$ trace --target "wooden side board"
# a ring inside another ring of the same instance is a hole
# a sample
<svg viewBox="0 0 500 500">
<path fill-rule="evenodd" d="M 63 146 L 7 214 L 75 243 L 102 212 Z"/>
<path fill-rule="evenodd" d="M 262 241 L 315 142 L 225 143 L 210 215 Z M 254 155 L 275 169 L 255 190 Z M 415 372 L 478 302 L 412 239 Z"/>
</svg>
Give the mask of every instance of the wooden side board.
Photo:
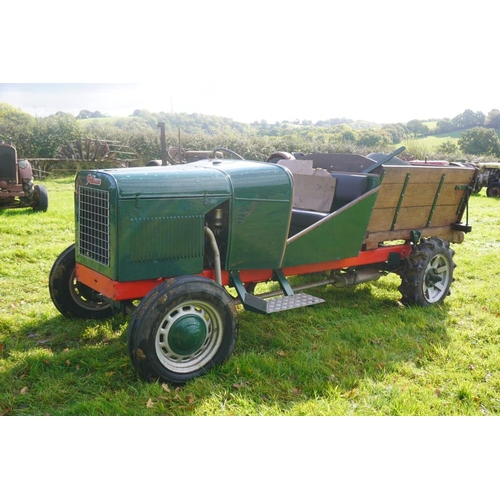
<svg viewBox="0 0 500 500">
<path fill-rule="evenodd" d="M 399 239 L 409 239 L 412 230 L 421 230 L 423 236 L 435 235 L 445 237 L 451 241 L 462 239 L 458 235 L 454 235 L 451 226 L 461 221 L 465 207 L 465 203 L 468 193 L 467 186 L 471 185 L 476 175 L 476 169 L 469 167 L 450 166 L 438 167 L 410 166 L 395 166 L 384 166 L 382 185 L 370 219 L 365 243 L 368 248 L 373 248 L 380 242 Z"/>
</svg>

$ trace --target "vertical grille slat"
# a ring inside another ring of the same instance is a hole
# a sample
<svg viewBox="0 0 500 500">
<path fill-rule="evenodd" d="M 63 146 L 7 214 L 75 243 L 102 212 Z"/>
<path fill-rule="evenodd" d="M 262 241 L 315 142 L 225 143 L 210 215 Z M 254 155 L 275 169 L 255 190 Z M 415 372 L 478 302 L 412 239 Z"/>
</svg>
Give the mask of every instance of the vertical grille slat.
<svg viewBox="0 0 500 500">
<path fill-rule="evenodd" d="M 79 254 L 95 261 L 109 267 L 109 192 L 85 186 L 79 186 Z"/>
</svg>

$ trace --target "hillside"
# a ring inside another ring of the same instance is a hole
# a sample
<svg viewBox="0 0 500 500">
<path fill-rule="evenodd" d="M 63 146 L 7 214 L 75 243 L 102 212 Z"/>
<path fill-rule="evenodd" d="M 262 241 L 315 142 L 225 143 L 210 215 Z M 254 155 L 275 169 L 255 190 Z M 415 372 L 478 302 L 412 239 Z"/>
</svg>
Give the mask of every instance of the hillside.
<svg viewBox="0 0 500 500">
<path fill-rule="evenodd" d="M 208 150 L 218 147 L 230 148 L 248 159 L 263 160 L 273 151 L 312 151 L 330 153 L 350 153 L 391 152 L 402 144 L 407 148 L 406 155 L 410 158 L 432 157 L 453 160 L 462 159 L 469 151 L 459 149 L 462 135 L 478 127 L 487 132 L 489 142 L 483 150 L 479 147 L 472 148 L 472 154 L 500 156 L 500 143 L 496 131 L 500 126 L 500 111 L 494 109 L 487 115 L 467 110 L 451 119 L 412 120 L 407 123 L 383 124 L 345 118 L 334 118 L 313 123 L 307 120 L 286 121 L 269 123 L 264 120 L 251 123 L 242 123 L 226 117 L 193 113 L 154 113 L 147 110 L 135 110 L 131 116 L 123 117 L 104 116 L 101 112 L 83 110 L 76 116 L 62 112 L 42 118 L 32 116 L 7 104 L 0 103 L 0 141 L 12 140 L 21 155 L 32 158 L 44 158 L 57 157 L 62 147 L 79 139 L 111 141 L 137 153 L 141 162 L 161 155 L 159 123 L 165 123 L 167 146 L 177 145 L 180 139 L 183 149 Z"/>
</svg>

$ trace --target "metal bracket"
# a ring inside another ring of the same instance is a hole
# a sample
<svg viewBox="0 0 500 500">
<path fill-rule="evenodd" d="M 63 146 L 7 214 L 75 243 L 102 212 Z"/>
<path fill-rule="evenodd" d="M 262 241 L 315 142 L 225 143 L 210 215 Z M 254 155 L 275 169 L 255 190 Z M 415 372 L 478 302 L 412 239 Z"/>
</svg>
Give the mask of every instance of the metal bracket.
<svg viewBox="0 0 500 500">
<path fill-rule="evenodd" d="M 396 224 L 405 193 L 410 177 L 410 173 L 407 173 L 406 176 L 400 195 L 398 203 L 396 209 L 391 227 L 391 231 L 395 229 Z"/>
<path fill-rule="evenodd" d="M 290 296 L 294 295 L 293 289 L 292 288 L 290 284 L 284 275 L 282 270 L 281 269 L 277 269 L 275 270 L 274 271 L 274 275 L 280 286 L 286 296 Z"/>
<path fill-rule="evenodd" d="M 418 244 L 419 240 L 420 242 L 421 234 L 422 234 L 420 230 L 413 230 L 410 232 L 411 236 L 411 240 L 414 245 Z"/>
<path fill-rule="evenodd" d="M 446 176 L 446 174 L 443 174 L 440 181 L 439 185 L 434 198 L 433 204 L 431 208 L 426 226 L 427 227 L 429 227 L 434 213 L 441 190 Z"/>
</svg>

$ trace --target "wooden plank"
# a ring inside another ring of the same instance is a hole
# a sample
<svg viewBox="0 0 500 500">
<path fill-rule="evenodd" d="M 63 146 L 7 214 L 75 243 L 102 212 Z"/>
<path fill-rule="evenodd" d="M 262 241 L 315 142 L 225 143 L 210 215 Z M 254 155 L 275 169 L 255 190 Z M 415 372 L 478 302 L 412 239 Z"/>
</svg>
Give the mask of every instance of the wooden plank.
<svg viewBox="0 0 500 500">
<path fill-rule="evenodd" d="M 425 228 L 430 214 L 431 206 L 418 209 L 414 207 L 401 207 L 394 230 L 405 229 L 413 230 Z M 396 208 L 390 208 L 374 209 L 369 223 L 368 230 L 370 232 L 390 231 L 394 218 Z M 457 205 L 444 205 L 436 209 L 432 218 L 431 227 L 449 225 L 458 222 L 457 209 Z"/>
<path fill-rule="evenodd" d="M 421 207 L 432 206 L 440 182 L 425 185 L 419 184 L 413 184 L 410 177 L 401 205 L 403 207 Z M 388 208 L 397 206 L 402 190 L 402 185 L 396 184 L 387 184 L 383 183 L 374 208 Z M 464 197 L 466 192 L 461 189 L 455 189 L 456 183 L 449 184 L 445 182 L 442 187 L 440 195 L 437 201 L 437 206 L 453 204 L 457 206 Z"/>
<path fill-rule="evenodd" d="M 464 167 L 455 167 L 451 166 L 445 167 L 427 167 L 405 166 L 388 166 L 384 165 L 384 173 L 383 184 L 403 184 L 407 174 L 409 173 L 411 182 L 417 184 L 432 184 L 438 182 L 444 173 L 446 176 L 445 182 L 463 185 L 471 182 L 475 173 L 475 169 Z"/>
</svg>

